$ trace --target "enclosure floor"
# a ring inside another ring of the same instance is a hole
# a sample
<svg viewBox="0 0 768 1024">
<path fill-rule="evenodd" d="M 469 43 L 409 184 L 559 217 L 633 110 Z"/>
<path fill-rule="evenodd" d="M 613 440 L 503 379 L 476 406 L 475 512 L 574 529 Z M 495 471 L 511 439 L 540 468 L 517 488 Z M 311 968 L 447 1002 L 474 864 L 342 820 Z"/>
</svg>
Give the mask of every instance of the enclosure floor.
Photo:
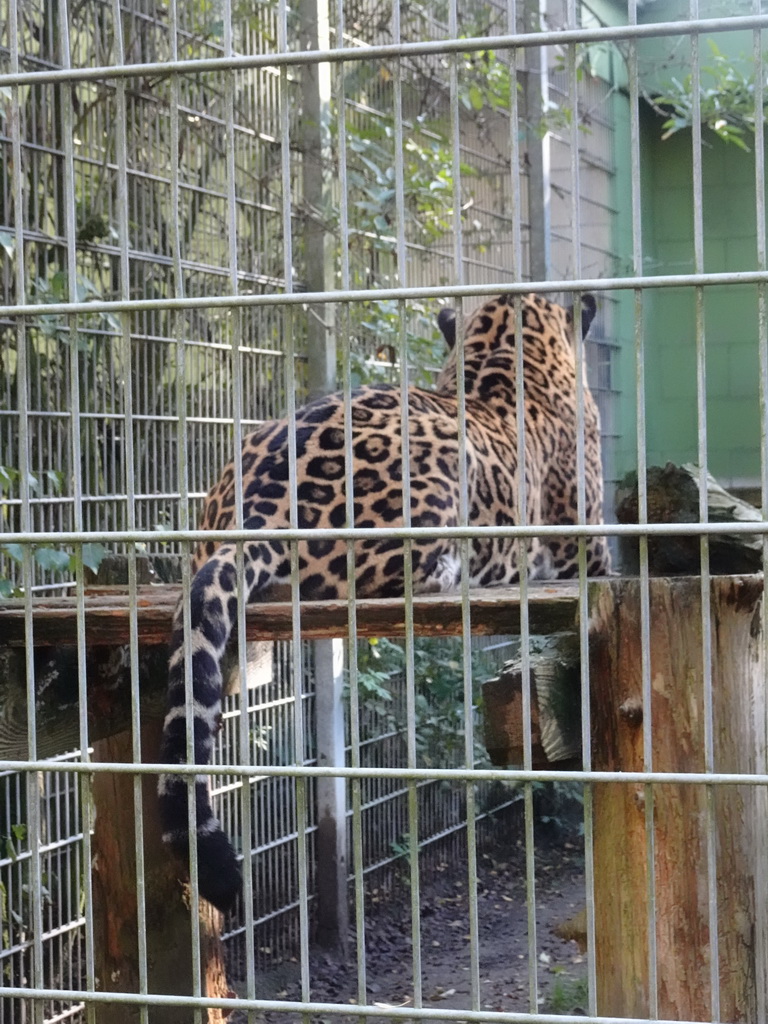
<svg viewBox="0 0 768 1024">
<path fill-rule="evenodd" d="M 526 902 L 525 856 L 522 842 L 518 841 L 506 849 L 498 846 L 481 854 L 478 869 L 478 939 L 481 1010 L 531 1012 L 528 955 L 528 916 Z M 536 949 L 539 1011 L 546 1012 L 586 1012 L 586 958 L 575 941 L 560 939 L 554 930 L 585 907 L 583 855 L 579 839 L 566 842 L 536 844 Z M 447 869 L 421 888 L 422 1003 L 425 1007 L 471 1009 L 469 919 L 466 873 Z M 382 893 L 371 887 L 366 904 L 366 961 L 369 1003 L 412 1007 L 414 992 L 411 963 L 410 890 L 405 878 L 397 891 Z M 348 963 L 341 965 L 323 951 L 313 950 L 310 956 L 311 1001 L 342 1003 L 357 1002 L 357 970 L 353 950 Z M 273 972 L 262 973 L 257 982 L 259 998 L 297 1000 L 301 998 L 298 963 L 283 963 Z M 294 1024 L 294 1018 L 281 1014 L 267 1014 L 268 1024 Z M 244 1024 L 248 1015 L 236 1013 L 229 1018 L 231 1024 Z M 345 1017 L 333 1017 L 336 1022 L 347 1022 Z"/>
</svg>

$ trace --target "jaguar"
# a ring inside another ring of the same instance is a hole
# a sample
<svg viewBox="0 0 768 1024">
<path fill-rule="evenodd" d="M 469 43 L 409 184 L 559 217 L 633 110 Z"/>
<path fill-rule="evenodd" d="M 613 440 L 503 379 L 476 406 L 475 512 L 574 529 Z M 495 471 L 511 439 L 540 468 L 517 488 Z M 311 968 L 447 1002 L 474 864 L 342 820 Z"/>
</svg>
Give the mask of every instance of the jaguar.
<svg viewBox="0 0 768 1024">
<path fill-rule="evenodd" d="M 306 599 L 344 598 L 348 594 L 347 541 L 327 536 L 327 531 L 348 526 L 346 484 L 351 474 L 355 528 L 403 527 L 403 402 L 407 411 L 411 525 L 436 531 L 411 541 L 410 564 L 413 593 L 446 592 L 458 586 L 461 571 L 460 540 L 439 533 L 439 528 L 460 525 L 463 513 L 479 533 L 470 542 L 468 572 L 472 586 L 512 585 L 524 570 L 530 579 L 570 578 L 579 573 L 578 543 L 566 535 L 530 539 L 521 554 L 519 538 L 483 534 L 482 528 L 522 524 L 573 524 L 577 522 L 577 382 L 581 373 L 583 388 L 585 522 L 601 525 L 603 487 L 598 409 L 576 358 L 574 311 L 532 293 L 516 300 L 503 295 L 485 303 L 466 319 L 462 362 L 458 360 L 455 312 L 443 307 L 437 320 L 450 352 L 433 391 L 410 386 L 404 396 L 398 387 L 385 383 L 358 387 L 351 393 L 349 437 L 345 445 L 345 398 L 340 392 L 310 402 L 296 413 L 294 427 L 286 420 L 267 422 L 243 439 L 240 457 L 242 492 L 236 486 L 234 463 L 230 463 L 206 498 L 201 523 L 203 529 L 224 530 L 235 527 L 237 502 L 242 502 L 242 524 L 254 537 L 245 541 L 239 573 L 237 544 L 201 540 L 194 554 L 189 606 L 193 706 L 185 703 L 184 632 L 180 607 L 175 614 L 169 658 L 168 706 L 160 758 L 166 764 L 187 763 L 187 715 L 193 714 L 194 764 L 208 764 L 221 717 L 223 656 L 237 618 L 239 602 L 274 597 L 290 581 L 292 552 L 287 541 L 259 539 L 259 531 L 291 527 L 291 489 L 295 482 L 295 526 L 326 530 L 325 536 L 298 542 L 299 595 Z M 205 775 L 194 778 L 199 892 L 220 911 L 229 909 L 241 888 L 241 873 L 233 847 L 213 813 Z M 354 542 L 354 593 L 358 598 L 402 596 L 406 578 L 403 542 L 385 532 Z M 164 841 L 188 863 L 188 785 L 183 775 L 164 774 L 158 787 Z M 608 573 L 611 561 L 604 537 L 594 536 L 586 542 L 586 569 L 591 576 Z M 524 469 L 518 464 L 517 345 L 522 345 Z M 581 296 L 581 335 L 586 336 L 597 310 L 593 295 Z M 465 473 L 461 472 L 459 365 L 463 365 Z M 525 474 L 525 518 L 520 502 L 521 475 Z"/>
</svg>

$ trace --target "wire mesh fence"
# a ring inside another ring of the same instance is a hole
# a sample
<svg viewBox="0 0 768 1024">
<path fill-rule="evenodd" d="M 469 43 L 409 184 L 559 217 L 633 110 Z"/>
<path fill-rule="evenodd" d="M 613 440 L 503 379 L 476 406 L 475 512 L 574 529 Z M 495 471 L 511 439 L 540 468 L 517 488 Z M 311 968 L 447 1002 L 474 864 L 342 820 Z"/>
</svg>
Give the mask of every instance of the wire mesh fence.
<svg viewBox="0 0 768 1024">
<path fill-rule="evenodd" d="M 380 381 L 431 384 L 443 359 L 432 301 L 505 291 L 519 296 L 527 279 L 566 292 L 596 290 L 602 301 L 585 350 L 589 385 L 600 409 L 607 519 L 615 482 L 630 467 L 640 480 L 636 533 L 652 535 L 645 481 L 649 450 L 684 449 L 701 467 L 698 519 L 707 520 L 708 421 L 725 430 L 739 400 L 750 398 L 749 431 L 716 464 L 717 473 L 766 497 L 765 237 L 762 34 L 768 22 L 761 3 L 667 5 L 656 20 L 645 5 L 575 2 L 528 4 L 268 3 L 83 0 L 10 0 L 0 26 L 0 246 L 3 250 L 0 379 L 0 584 L 3 596 L 23 602 L 27 629 L 25 733 L 26 755 L 4 764 L 0 781 L 0 905 L 2 916 L 0 1023 L 85 1018 L 98 1012 L 90 859 L 93 818 L 88 771 L 61 769 L 94 759 L 93 720 L 86 683 L 85 585 L 107 581 L 105 555 L 119 558 L 133 599 L 140 567 L 151 583 L 189 582 L 186 563 L 206 492 L 247 432 L 328 388 Z M 342 764 L 350 767 L 347 852 L 359 932 L 367 878 L 410 887 L 415 978 L 418 973 L 419 889 L 437 862 L 468 871 L 476 915 L 477 822 L 512 803 L 525 804 L 531 1014 L 539 1011 L 531 781 L 530 726 L 526 727 L 525 775 L 490 773 L 478 735 L 477 688 L 514 649 L 507 638 L 469 648 L 469 594 L 461 644 L 415 648 L 412 622 L 403 650 L 392 646 L 386 678 L 365 671 L 370 648 L 350 637 Z M 314 648 L 296 635 L 262 650 L 241 694 L 228 698 L 214 761 L 233 768 L 212 781 L 217 813 L 230 834 L 238 834 L 257 904 L 240 903 L 223 928 L 229 971 L 258 1010 L 252 974 L 295 956 L 302 964 L 302 1001 L 311 1005 L 306 951 L 317 882 L 318 759 Z M 59 651 L 35 638 L 33 597 L 72 596 L 79 626 L 66 673 L 81 707 L 71 743 L 42 767 L 36 707 Z M 660 401 L 659 426 L 645 420 L 652 374 L 675 380 L 673 358 L 644 332 L 663 323 L 660 288 L 693 294 L 693 329 L 685 327 L 693 381 L 680 425 Z M 718 173 L 724 203 L 731 166 L 706 150 L 737 138 L 751 154 L 756 216 L 755 238 L 712 232 L 703 189 Z M 584 784 L 587 892 L 594 891 L 587 593 L 584 561 L 579 584 L 584 772 L 559 777 Z M 709 347 L 720 324 L 705 295 L 715 286 L 744 294 L 751 348 L 747 375 L 727 347 Z M 709 596 L 702 598 L 705 772 L 721 771 L 715 757 Z M 647 540 L 640 540 L 643 701 L 648 715 L 652 700 Z M 672 120 L 668 133 L 689 131 L 690 173 L 659 152 L 658 111 Z M 133 692 L 134 761 L 138 761 L 139 643 L 135 619 L 121 682 Z M 709 787 L 707 863 L 710 935 L 717 935 L 715 808 Z M 703 53 L 704 32 L 723 42 L 738 31 L 750 50 L 752 78 L 735 50 L 728 65 Z M 589 896 L 586 930 L 591 952 L 586 1010 L 597 1013 L 594 909 Z M 647 183 L 666 169 L 686 178 L 667 209 Z M 690 239 L 665 232 L 686 189 L 692 198 Z M 462 696 L 449 712 L 438 702 L 431 660 Z M 475 952 L 465 1019 L 480 1019 L 480 968 Z M 656 927 L 650 927 L 651 1016 L 658 1016 Z M 710 947 L 712 1020 L 719 1018 L 718 946 Z M 654 858 L 653 796 L 645 774 L 647 851 Z M 358 934 L 359 1004 L 367 1004 L 364 943 Z M 708 531 L 701 541 L 701 595 L 709 595 Z M 644 768 L 653 769 L 652 731 L 644 731 Z M 530 664 L 522 654 L 525 700 L 530 702 Z M 424 1014 L 419 979 L 411 1015 Z M 712 389 L 721 367 L 731 390 Z M 657 906 L 649 883 L 648 919 Z"/>
</svg>

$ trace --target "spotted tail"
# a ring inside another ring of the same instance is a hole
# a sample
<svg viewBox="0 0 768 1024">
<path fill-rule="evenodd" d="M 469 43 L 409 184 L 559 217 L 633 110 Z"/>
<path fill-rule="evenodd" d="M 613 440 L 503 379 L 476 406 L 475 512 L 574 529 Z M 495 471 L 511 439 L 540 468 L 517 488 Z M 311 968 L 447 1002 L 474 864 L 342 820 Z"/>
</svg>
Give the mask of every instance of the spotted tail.
<svg viewBox="0 0 768 1024">
<path fill-rule="evenodd" d="M 194 764 L 209 764 L 214 737 L 220 726 L 222 701 L 222 657 L 237 618 L 237 586 L 234 547 L 222 547 L 200 569 L 193 578 L 190 595 L 190 641 L 192 657 Z M 242 878 L 235 851 L 212 811 L 207 777 L 194 775 L 199 890 L 202 896 L 221 911 L 229 910 L 241 889 Z M 168 710 L 164 723 L 160 759 L 162 763 L 187 763 L 187 712 L 185 698 L 184 637 L 182 610 L 180 605 L 175 614 L 169 663 Z M 188 863 L 189 857 L 188 781 L 192 776 L 160 775 L 158 787 L 159 805 L 164 841 Z M 246 579 L 249 593 L 265 588 L 272 575 L 264 566 L 271 560 L 265 545 L 248 545 Z M 253 559 L 263 546 L 265 557 Z"/>
</svg>

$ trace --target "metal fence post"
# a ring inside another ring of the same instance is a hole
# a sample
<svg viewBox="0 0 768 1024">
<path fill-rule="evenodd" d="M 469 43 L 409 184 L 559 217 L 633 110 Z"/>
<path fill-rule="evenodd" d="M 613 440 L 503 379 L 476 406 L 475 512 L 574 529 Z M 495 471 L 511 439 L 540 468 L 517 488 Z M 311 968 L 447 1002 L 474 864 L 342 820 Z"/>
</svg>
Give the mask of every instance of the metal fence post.
<svg viewBox="0 0 768 1024">
<path fill-rule="evenodd" d="M 347 893 L 346 783 L 344 778 L 324 777 L 317 780 L 317 942 L 323 946 L 337 949 L 346 956 L 348 922 Z M 319 767 L 344 765 L 345 753 L 343 689 L 344 642 L 339 639 L 316 641 L 315 650 L 316 677 L 317 760 Z"/>
</svg>

